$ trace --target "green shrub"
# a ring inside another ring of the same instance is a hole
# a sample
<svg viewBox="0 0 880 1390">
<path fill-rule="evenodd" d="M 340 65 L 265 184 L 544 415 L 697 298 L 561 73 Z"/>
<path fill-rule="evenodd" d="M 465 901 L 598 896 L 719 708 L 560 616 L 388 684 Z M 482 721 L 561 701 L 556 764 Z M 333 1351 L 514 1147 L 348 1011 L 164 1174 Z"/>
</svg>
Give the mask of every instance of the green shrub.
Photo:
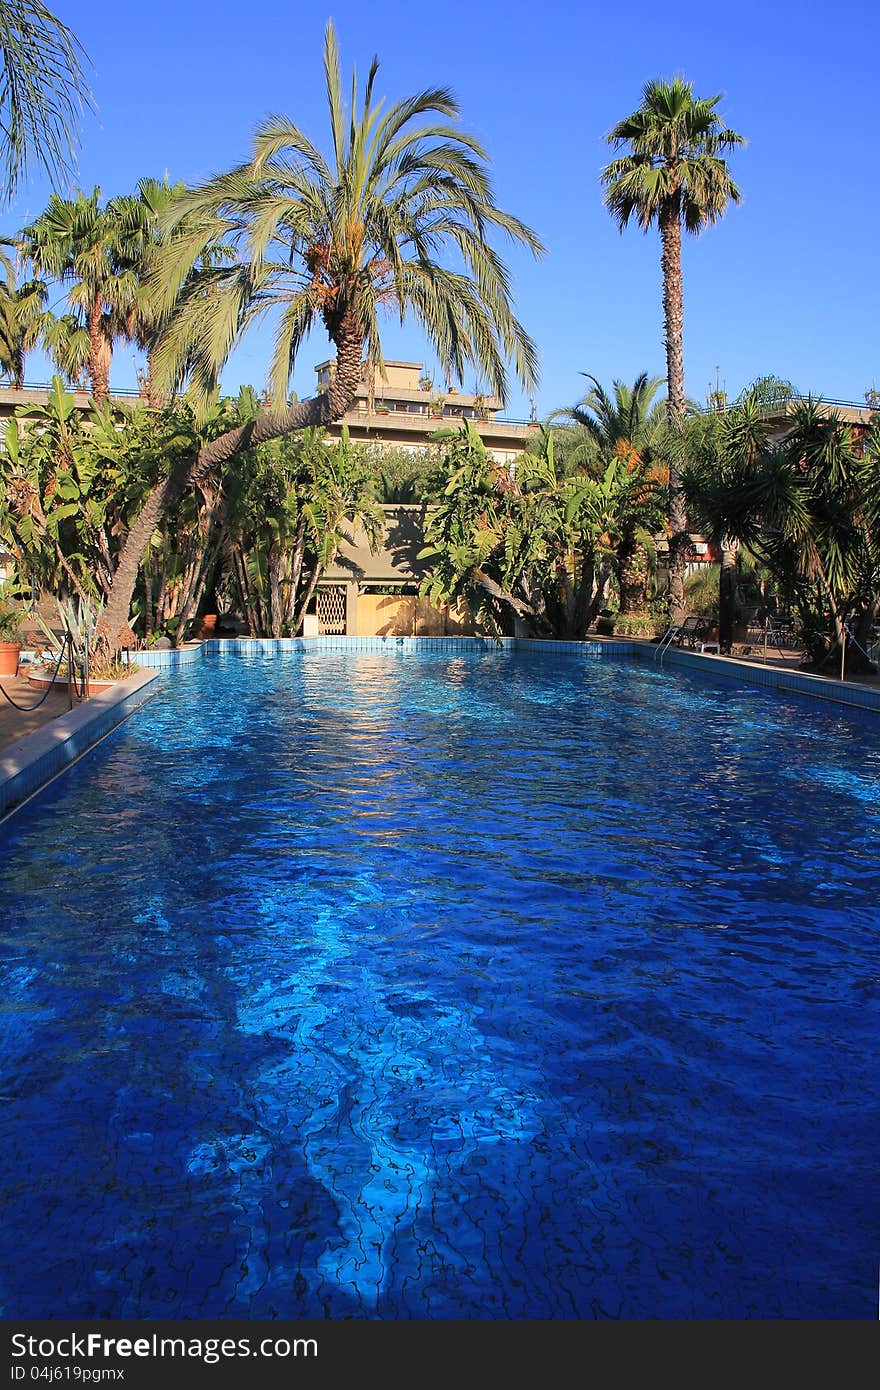
<svg viewBox="0 0 880 1390">
<path fill-rule="evenodd" d="M 704 616 L 717 624 L 719 617 L 719 586 L 720 566 L 712 565 L 703 568 L 686 579 L 684 588 L 686 605 L 688 614 Z"/>
<path fill-rule="evenodd" d="M 662 633 L 667 625 L 665 617 L 655 615 L 651 613 L 634 613 L 632 614 L 617 614 L 614 621 L 614 631 L 616 636 L 654 638 Z"/>
</svg>

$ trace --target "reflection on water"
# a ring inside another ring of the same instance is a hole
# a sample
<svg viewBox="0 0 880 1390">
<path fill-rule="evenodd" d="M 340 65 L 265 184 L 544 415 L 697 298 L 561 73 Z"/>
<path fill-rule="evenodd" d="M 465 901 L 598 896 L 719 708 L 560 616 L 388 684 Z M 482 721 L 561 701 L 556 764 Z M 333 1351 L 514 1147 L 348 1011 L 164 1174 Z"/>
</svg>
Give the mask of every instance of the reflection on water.
<svg viewBox="0 0 880 1390">
<path fill-rule="evenodd" d="M 168 682 L 164 694 L 11 823 L 0 856 L 2 1123 L 0 1182 L 8 1235 L 0 1255 L 0 1302 L 6 1317 L 364 1316 L 368 1317 L 873 1316 L 875 1295 L 878 929 L 878 741 L 874 723 L 754 692 L 716 691 L 675 674 L 495 653 L 464 658 L 297 654 L 271 662 L 226 656 Z"/>
</svg>

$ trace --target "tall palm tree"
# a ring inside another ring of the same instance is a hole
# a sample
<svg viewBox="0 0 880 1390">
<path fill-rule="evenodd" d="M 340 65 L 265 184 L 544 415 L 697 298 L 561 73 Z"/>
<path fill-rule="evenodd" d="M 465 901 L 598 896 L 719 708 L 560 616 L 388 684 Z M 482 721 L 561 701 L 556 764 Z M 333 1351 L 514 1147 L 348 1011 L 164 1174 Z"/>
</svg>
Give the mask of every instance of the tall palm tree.
<svg viewBox="0 0 880 1390">
<path fill-rule="evenodd" d="M 606 205 L 623 231 L 633 217 L 646 233 L 655 223 L 660 231 L 667 376 L 667 412 L 672 429 L 681 433 L 686 409 L 682 341 L 683 321 L 681 247 L 681 228 L 694 235 L 720 218 L 730 202 L 738 202 L 741 196 L 723 156 L 745 140 L 724 125 L 716 109 L 721 95 L 706 99 L 694 98 L 693 85 L 676 76 L 672 82 L 648 81 L 640 107 L 611 130 L 607 140 L 614 148 L 628 151 L 610 162 L 602 171 Z M 682 451 L 673 451 L 670 464 L 670 509 L 669 609 L 671 621 L 680 622 L 684 614 L 684 577 L 688 534 L 682 478 Z"/>
<path fill-rule="evenodd" d="M 92 104 L 83 72 L 84 51 L 71 31 L 39 0 L 0 0 L 0 147 L 3 163 L 3 180 L 0 202 L 8 202 L 14 196 L 31 160 L 36 159 L 54 179 L 68 174 L 75 151 L 78 119 L 83 107 Z"/>
<path fill-rule="evenodd" d="M 650 526 L 663 522 L 660 506 L 668 475 L 666 465 L 657 456 L 661 438 L 665 433 L 665 412 L 661 403 L 654 403 L 663 379 L 641 373 L 632 386 L 615 379 L 610 394 L 593 375 L 582 373 L 593 386 L 580 402 L 558 414 L 582 428 L 588 448 L 596 454 L 596 468 L 601 475 L 610 464 L 617 462 L 623 486 L 619 509 L 619 537 L 615 557 L 621 614 L 643 611 L 646 603 L 649 568 Z"/>
<path fill-rule="evenodd" d="M 88 374 L 93 395 L 97 401 L 109 395 L 111 359 L 115 339 L 124 334 L 124 324 L 137 292 L 138 282 L 131 242 L 131 231 L 121 217 L 118 204 L 112 201 L 101 207 L 101 191 L 97 186 L 89 197 L 81 193 L 69 200 L 52 193 L 47 209 L 21 233 L 20 250 L 38 273 L 66 286 L 72 315 L 88 334 Z"/>
<path fill-rule="evenodd" d="M 496 229 L 539 255 L 543 247 L 534 232 L 495 205 L 483 147 L 457 124 L 458 107 L 449 89 L 428 89 L 385 109 L 373 96 L 378 63 L 372 62 L 362 96 L 353 77 L 350 108 L 344 99 L 335 29 L 327 24 L 324 59 L 331 141 L 326 156 L 298 126 L 282 116 L 269 119 L 258 128 L 250 161 L 194 189 L 175 202 L 167 242 L 153 272 L 154 308 L 168 323 L 155 357 L 157 370 L 172 383 L 186 365 L 197 385 L 210 389 L 234 345 L 251 324 L 273 310 L 279 315 L 269 374 L 273 402 L 258 418 L 213 440 L 154 489 L 126 542 L 105 614 L 107 638 L 112 644 L 125 624 L 138 567 L 158 519 L 189 483 L 244 448 L 295 430 L 340 419 L 354 399 L 364 358 L 381 372 L 379 309 L 416 318 L 448 376 L 461 381 L 470 367 L 501 397 L 506 393 L 508 359 L 524 384 L 536 382 L 537 349 L 513 313 L 509 271 L 488 238 Z M 336 352 L 335 375 L 328 391 L 294 405 L 284 405 L 296 357 L 312 328 L 322 324 Z"/>
</svg>

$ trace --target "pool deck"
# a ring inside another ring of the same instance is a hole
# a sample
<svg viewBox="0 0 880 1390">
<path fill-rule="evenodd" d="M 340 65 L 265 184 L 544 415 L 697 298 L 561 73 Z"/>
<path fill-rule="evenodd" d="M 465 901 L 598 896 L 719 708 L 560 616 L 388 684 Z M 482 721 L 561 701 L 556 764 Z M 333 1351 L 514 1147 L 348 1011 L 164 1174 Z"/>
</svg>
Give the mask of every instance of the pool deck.
<svg viewBox="0 0 880 1390">
<path fill-rule="evenodd" d="M 20 710 L 14 707 L 0 694 L 0 750 L 29 734 L 68 711 L 69 707 L 66 688 L 62 690 L 51 690 L 39 709 Z M 41 694 L 29 685 L 25 676 L 20 675 L 16 677 L 0 676 L 0 687 L 20 705 L 33 708 Z"/>
<path fill-rule="evenodd" d="M 0 821 L 91 748 L 149 698 L 157 688 L 159 673 L 154 670 L 138 670 L 128 678 L 97 694 L 71 710 L 67 708 L 66 692 L 61 698 L 66 708 L 54 717 L 0 749 Z"/>
</svg>

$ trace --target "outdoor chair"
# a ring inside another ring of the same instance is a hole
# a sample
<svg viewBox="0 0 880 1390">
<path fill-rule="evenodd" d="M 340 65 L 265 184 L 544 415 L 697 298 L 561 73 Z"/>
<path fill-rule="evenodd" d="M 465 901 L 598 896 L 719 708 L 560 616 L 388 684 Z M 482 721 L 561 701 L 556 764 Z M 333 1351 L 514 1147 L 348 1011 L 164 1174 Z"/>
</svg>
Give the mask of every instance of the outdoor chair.
<svg viewBox="0 0 880 1390">
<path fill-rule="evenodd" d="M 710 633 L 713 625 L 707 617 L 699 615 L 691 615 L 686 618 L 673 641 L 675 645 L 703 652 L 710 650 L 718 652 L 719 648 L 718 636 L 710 637 Z"/>
</svg>

